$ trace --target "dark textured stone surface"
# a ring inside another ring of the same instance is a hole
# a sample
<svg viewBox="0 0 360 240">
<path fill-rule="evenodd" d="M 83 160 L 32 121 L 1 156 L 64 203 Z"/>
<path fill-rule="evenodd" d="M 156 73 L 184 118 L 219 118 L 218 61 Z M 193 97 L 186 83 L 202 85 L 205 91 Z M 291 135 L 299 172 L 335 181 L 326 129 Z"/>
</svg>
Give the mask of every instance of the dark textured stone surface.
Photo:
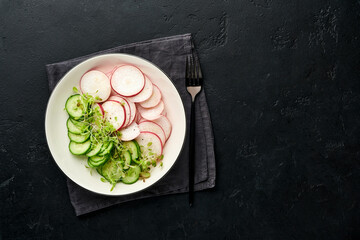
<svg viewBox="0 0 360 240">
<path fill-rule="evenodd" d="M 360 1 L 281 1 L 277 0 L 171 1 L 46 1 L 0 0 L 0 93 L 1 99 L 0 114 L 0 239 L 99 239 L 103 238 L 156 239 L 360 239 L 360 49 Z M 44 65 L 127 43 L 192 31 L 201 57 L 207 94 L 214 127 L 217 161 L 217 185 L 215 189 L 196 194 L 195 208 L 189 209 L 186 195 L 174 195 L 131 202 L 78 218 L 74 214 L 68 198 L 65 178 L 52 160 L 45 141 L 44 117 L 48 95 L 47 82 Z"/>
</svg>

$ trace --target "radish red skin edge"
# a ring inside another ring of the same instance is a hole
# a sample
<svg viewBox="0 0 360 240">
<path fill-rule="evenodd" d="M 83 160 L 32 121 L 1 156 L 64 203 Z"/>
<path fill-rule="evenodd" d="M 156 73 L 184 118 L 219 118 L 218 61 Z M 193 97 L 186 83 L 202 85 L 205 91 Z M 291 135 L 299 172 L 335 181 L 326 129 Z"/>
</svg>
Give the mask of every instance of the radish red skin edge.
<svg viewBox="0 0 360 240">
<path fill-rule="evenodd" d="M 127 127 L 128 126 L 132 123 L 131 118 L 132 111 L 131 108 L 129 101 L 125 98 L 120 96 L 110 96 L 109 99 L 110 100 L 119 102 L 121 104 L 120 100 L 116 100 L 116 99 L 120 99 L 119 98 L 125 102 L 126 102 L 127 105 L 129 110 L 129 116 L 130 116 L 128 120 L 127 114 L 125 115 L 126 119 L 123 127 Z M 126 110 L 125 108 L 125 114 L 126 113 L 127 113 Z M 124 106 L 122 107 L 126 108 Z"/>
<path fill-rule="evenodd" d="M 145 74 L 136 66 L 128 64 L 129 65 L 122 65 L 118 67 L 113 71 L 111 76 L 110 83 L 112 90 L 118 94 L 119 95 L 125 97 L 132 97 L 137 95 L 138 94 L 144 89 L 145 85 Z M 127 96 L 119 93 L 119 92 L 114 89 L 113 84 L 113 80 L 114 74 L 119 68 L 124 67 L 126 66 L 130 66 L 134 67 L 139 70 L 142 74 L 143 78 L 143 85 L 141 89 L 141 90 L 136 93 L 132 95 Z"/>
<path fill-rule="evenodd" d="M 161 141 L 160 137 L 156 134 L 152 132 L 146 131 L 141 131 L 139 136 L 138 137 L 142 134 L 152 134 L 153 135 L 159 140 L 161 149 L 161 153 L 159 155 L 160 157 L 163 153 L 163 146 L 161 145 Z"/>
<path fill-rule="evenodd" d="M 145 123 L 147 122 L 157 125 L 162 131 L 165 137 L 165 141 L 161 140 L 160 136 L 158 136 L 160 139 L 162 143 L 162 146 L 164 146 L 166 141 L 166 135 L 164 129 L 158 124 L 150 120 L 146 120 L 144 121 L 140 121 L 142 122 L 138 124 L 140 125 L 141 123 Z M 154 131 L 153 133 L 157 135 Z M 152 131 L 148 131 L 146 132 L 150 132 Z M 143 132 L 145 132 L 144 130 Z"/>
<path fill-rule="evenodd" d="M 123 109 L 124 119 L 122 125 L 117 129 L 115 130 L 117 131 L 121 129 L 124 125 L 126 120 L 126 113 L 123 105 L 118 101 L 113 100 L 109 100 L 106 102 L 110 102 L 109 101 L 118 103 L 122 108 Z M 104 115 L 105 117 L 105 114 Z"/>
</svg>

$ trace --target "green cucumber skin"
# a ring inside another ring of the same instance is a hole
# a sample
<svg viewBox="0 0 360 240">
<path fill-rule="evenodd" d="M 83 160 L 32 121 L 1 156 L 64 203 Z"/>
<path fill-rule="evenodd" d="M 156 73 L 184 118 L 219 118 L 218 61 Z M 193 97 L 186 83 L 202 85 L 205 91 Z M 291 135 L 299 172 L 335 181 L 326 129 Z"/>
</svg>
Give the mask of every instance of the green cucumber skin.
<svg viewBox="0 0 360 240">
<path fill-rule="evenodd" d="M 128 169 L 130 164 L 131 164 L 131 160 L 132 160 L 130 151 L 126 151 L 122 153 L 122 157 L 124 160 L 124 168 L 122 169 L 126 169 L 124 170 Z"/>
<path fill-rule="evenodd" d="M 80 121 L 78 120 L 80 119 L 75 119 L 70 117 L 70 119 L 74 125 L 81 129 L 87 130 L 89 125 L 90 124 Z"/>
<path fill-rule="evenodd" d="M 78 143 L 83 143 L 89 139 L 90 137 L 90 133 L 84 134 L 86 135 L 75 134 L 71 132 L 68 131 L 68 136 L 71 141 Z"/>
<path fill-rule="evenodd" d="M 104 164 L 108 161 L 109 157 L 109 155 L 106 155 L 101 157 L 97 156 L 89 157 L 88 159 L 88 163 L 89 163 L 94 167 L 98 167 Z M 96 159 L 97 158 L 99 159 Z"/>
<path fill-rule="evenodd" d="M 91 157 L 97 155 L 100 151 L 103 145 L 104 144 L 99 144 L 101 145 L 95 145 L 95 148 L 92 148 L 89 152 L 88 151 L 86 155 L 87 157 Z"/>
<path fill-rule="evenodd" d="M 97 154 L 100 156 L 102 156 L 110 153 L 114 146 L 113 142 L 110 142 L 106 148 L 102 151 L 99 151 L 101 152 Z"/>
<path fill-rule="evenodd" d="M 130 151 L 132 159 L 137 160 L 139 158 L 140 152 L 140 148 L 138 144 L 135 140 L 131 140 L 133 141 L 123 142 L 123 143 L 128 149 Z"/>
<path fill-rule="evenodd" d="M 81 101 L 81 97 L 80 94 L 76 94 L 71 96 L 67 99 L 67 100 L 65 104 L 65 108 L 67 112 L 69 115 L 70 116 L 75 119 L 78 119 L 82 117 L 84 112 L 83 110 L 74 110 L 70 108 L 73 108 L 76 100 L 76 103 L 79 98 Z"/>
<path fill-rule="evenodd" d="M 141 171 L 139 166 L 134 166 L 134 167 L 128 170 L 125 177 L 122 178 L 121 181 L 126 184 L 132 184 L 136 182 L 137 181 L 138 181 L 140 174 Z M 132 176 L 130 176 L 130 174 L 135 174 Z"/>
<path fill-rule="evenodd" d="M 89 140 L 83 143 L 78 143 L 70 141 L 69 146 L 69 151 L 74 155 L 84 155 L 91 147 L 91 141 Z M 85 146 L 84 150 L 80 151 L 76 151 L 76 147 L 80 147 L 81 146 Z M 86 146 L 87 145 L 89 146 Z"/>
<path fill-rule="evenodd" d="M 119 161 L 114 161 L 114 160 L 110 158 L 105 164 L 101 166 L 101 171 L 100 169 L 101 174 L 106 180 L 112 184 L 119 182 L 120 182 L 122 173 L 121 175 L 122 168 L 121 163 L 117 162 Z"/>
<path fill-rule="evenodd" d="M 80 128 L 79 128 L 75 125 L 74 125 L 70 119 L 70 117 L 67 121 L 66 125 L 69 132 L 73 133 L 74 134 L 81 134 L 82 132 Z"/>
</svg>

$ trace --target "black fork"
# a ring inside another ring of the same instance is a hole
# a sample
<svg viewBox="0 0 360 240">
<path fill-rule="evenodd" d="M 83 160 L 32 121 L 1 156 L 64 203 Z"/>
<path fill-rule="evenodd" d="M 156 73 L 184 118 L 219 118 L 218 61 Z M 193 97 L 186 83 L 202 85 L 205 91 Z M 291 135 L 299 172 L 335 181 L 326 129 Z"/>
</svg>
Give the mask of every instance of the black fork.
<svg viewBox="0 0 360 240">
<path fill-rule="evenodd" d="M 202 87 L 202 75 L 201 71 L 200 64 L 197 58 L 193 58 L 195 57 L 191 55 L 186 58 L 186 86 L 188 91 L 192 98 L 191 109 L 190 128 L 189 163 L 189 202 L 190 208 L 193 204 L 194 198 L 194 167 L 195 145 L 195 101 L 197 94 L 201 91 Z"/>
</svg>

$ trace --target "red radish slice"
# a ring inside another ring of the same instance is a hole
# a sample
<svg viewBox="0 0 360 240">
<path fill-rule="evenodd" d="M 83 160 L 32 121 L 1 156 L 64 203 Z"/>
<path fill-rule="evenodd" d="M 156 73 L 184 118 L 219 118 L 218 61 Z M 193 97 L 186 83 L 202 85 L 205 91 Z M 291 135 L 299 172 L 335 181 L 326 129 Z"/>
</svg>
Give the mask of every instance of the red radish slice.
<svg viewBox="0 0 360 240">
<path fill-rule="evenodd" d="M 140 117 L 138 121 L 138 125 L 139 124 L 145 121 L 150 121 L 146 119 L 141 117 L 141 114 Z"/>
<path fill-rule="evenodd" d="M 147 76 L 145 76 L 145 85 L 143 90 L 138 94 L 132 97 L 127 98 L 131 101 L 136 103 L 145 101 L 151 97 L 153 90 L 153 85 L 151 81 L 149 80 Z"/>
<path fill-rule="evenodd" d="M 143 89 L 145 85 L 145 78 L 143 73 L 137 67 L 128 65 L 124 65 L 119 67 L 113 72 L 111 79 L 111 86 L 115 92 L 122 96 L 130 97 L 135 95 L 141 92 Z"/>
<path fill-rule="evenodd" d="M 154 120 L 160 117 L 162 112 L 164 109 L 164 105 L 163 101 L 160 101 L 160 103 L 154 107 L 152 108 L 144 108 L 138 105 L 138 110 L 143 118 L 147 119 L 148 120 Z"/>
<path fill-rule="evenodd" d="M 159 103 L 161 99 L 161 93 L 159 89 L 156 85 L 153 85 L 153 91 L 151 97 L 145 101 L 141 102 L 140 101 L 140 105 L 144 108 L 150 108 L 154 107 L 159 104 Z"/>
<path fill-rule="evenodd" d="M 160 139 L 162 143 L 162 146 L 164 146 L 166 139 L 165 133 L 163 129 L 157 124 L 153 122 L 149 121 L 146 121 L 142 122 L 138 125 L 141 132 L 148 131 L 148 132 L 152 132 L 159 136 Z"/>
<path fill-rule="evenodd" d="M 160 116 L 159 118 L 153 121 L 155 123 L 162 127 L 162 128 L 164 131 L 166 137 L 166 141 L 168 139 L 170 135 L 172 130 L 172 126 L 171 123 L 168 118 L 164 116 Z"/>
<path fill-rule="evenodd" d="M 123 127 L 125 127 L 129 125 L 130 125 L 131 121 L 131 110 L 129 102 L 124 98 L 123 98 L 119 96 L 111 96 L 110 95 L 109 100 L 119 101 L 118 102 L 123 105 L 125 109 L 126 117 L 125 123 Z"/>
<path fill-rule="evenodd" d="M 141 132 L 139 136 L 135 139 L 140 146 L 142 150 L 142 156 L 146 157 L 149 156 L 151 157 L 150 152 L 154 153 L 156 156 L 160 156 L 162 154 L 163 150 L 163 149 L 160 138 L 155 133 L 149 132 Z"/>
<path fill-rule="evenodd" d="M 109 78 L 102 72 L 100 71 L 95 70 L 91 70 L 83 75 L 80 81 L 80 88 L 83 94 L 87 93 L 95 98 L 95 102 L 102 102 L 107 100 L 110 95 L 111 91 L 111 87 Z M 97 100 L 96 98 L 97 97 L 101 100 Z"/>
<path fill-rule="evenodd" d="M 135 103 L 129 100 L 129 98 L 124 97 L 125 101 L 126 99 L 129 104 L 131 112 L 130 123 L 131 124 L 135 119 L 137 111 Z"/>
<path fill-rule="evenodd" d="M 106 120 L 113 125 L 113 127 L 117 130 L 121 129 L 122 126 L 123 128 L 126 119 L 125 110 L 124 106 L 117 101 L 111 100 L 105 102 L 102 104 L 103 110 L 104 108 L 105 115 L 104 115 Z"/>
<path fill-rule="evenodd" d="M 127 127 L 120 130 L 121 134 L 120 140 L 121 139 L 123 141 L 129 141 L 134 139 L 139 136 L 140 132 L 140 130 L 138 124 L 135 122 L 134 122 L 128 126 Z"/>
<path fill-rule="evenodd" d="M 140 120 L 144 119 L 141 117 L 141 115 L 137 110 L 135 118 L 135 122 L 139 123 L 140 121 Z"/>
</svg>

